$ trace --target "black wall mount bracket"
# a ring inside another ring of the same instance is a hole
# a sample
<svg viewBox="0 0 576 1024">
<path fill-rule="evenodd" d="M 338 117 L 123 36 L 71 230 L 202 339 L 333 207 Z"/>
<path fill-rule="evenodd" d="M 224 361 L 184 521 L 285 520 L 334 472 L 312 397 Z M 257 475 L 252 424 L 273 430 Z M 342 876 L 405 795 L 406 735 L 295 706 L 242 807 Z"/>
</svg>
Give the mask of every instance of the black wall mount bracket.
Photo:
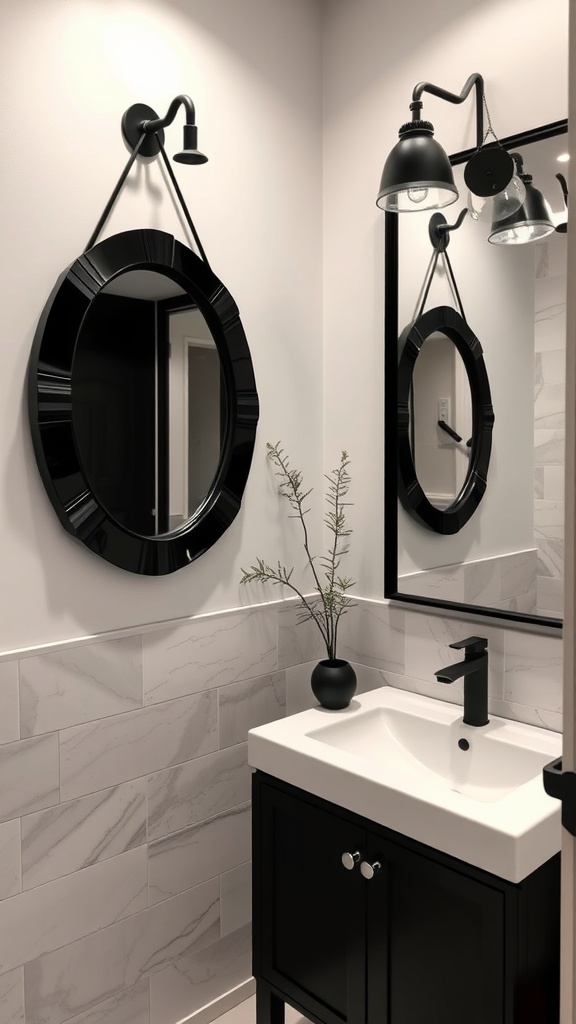
<svg viewBox="0 0 576 1024">
<path fill-rule="evenodd" d="M 159 116 L 153 108 L 145 104 L 137 103 L 126 110 L 122 118 L 121 126 L 123 135 L 130 148 L 134 149 L 138 143 L 143 131 L 142 123 L 151 120 L 157 120 Z M 164 142 L 164 131 L 160 129 L 153 133 L 147 134 L 139 150 L 140 156 L 156 156 Z"/>
<path fill-rule="evenodd" d="M 562 758 L 560 757 L 544 766 L 543 771 L 543 777 L 544 789 L 549 796 L 558 799 L 562 802 L 562 825 L 572 836 L 576 838 L 576 772 L 562 771 Z"/>
</svg>

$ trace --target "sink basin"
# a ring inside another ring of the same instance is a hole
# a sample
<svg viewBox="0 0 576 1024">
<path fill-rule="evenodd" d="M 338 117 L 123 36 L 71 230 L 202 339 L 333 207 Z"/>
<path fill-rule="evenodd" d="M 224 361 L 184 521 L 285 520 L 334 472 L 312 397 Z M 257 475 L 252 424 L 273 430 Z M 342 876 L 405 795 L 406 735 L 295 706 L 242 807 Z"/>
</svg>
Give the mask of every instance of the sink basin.
<svg viewBox="0 0 576 1024">
<path fill-rule="evenodd" d="M 462 723 L 450 718 L 438 721 L 425 716 L 423 712 L 377 707 L 350 718 L 307 732 L 309 737 L 382 764 L 389 765 L 391 769 L 417 777 L 429 777 L 432 783 L 481 801 L 495 801 L 540 775 L 549 755 L 545 752 L 527 748 L 514 741 L 514 732 L 509 723 L 499 719 L 492 720 L 487 726 L 473 730 L 462 728 Z"/>
<path fill-rule="evenodd" d="M 250 765 L 419 841 L 517 883 L 561 849 L 560 804 L 545 794 L 542 781 L 542 766 L 561 754 L 561 738 L 557 733 L 492 716 L 488 725 L 478 728 L 463 724 L 461 707 L 386 686 L 355 698 L 344 712 L 316 708 L 255 729 L 249 732 L 248 754 Z"/>
</svg>

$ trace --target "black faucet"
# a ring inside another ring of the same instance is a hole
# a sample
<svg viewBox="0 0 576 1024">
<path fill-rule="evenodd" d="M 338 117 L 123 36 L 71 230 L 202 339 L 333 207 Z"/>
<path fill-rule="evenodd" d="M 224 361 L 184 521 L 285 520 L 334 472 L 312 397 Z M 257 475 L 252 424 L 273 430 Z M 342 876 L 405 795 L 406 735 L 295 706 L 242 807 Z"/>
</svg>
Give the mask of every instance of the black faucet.
<svg viewBox="0 0 576 1024">
<path fill-rule="evenodd" d="M 464 712 L 463 723 L 479 727 L 488 724 L 488 662 L 487 639 L 473 636 L 465 640 L 450 644 L 450 648 L 464 651 L 464 661 L 442 668 L 434 673 L 439 682 L 450 683 L 464 676 Z"/>
</svg>

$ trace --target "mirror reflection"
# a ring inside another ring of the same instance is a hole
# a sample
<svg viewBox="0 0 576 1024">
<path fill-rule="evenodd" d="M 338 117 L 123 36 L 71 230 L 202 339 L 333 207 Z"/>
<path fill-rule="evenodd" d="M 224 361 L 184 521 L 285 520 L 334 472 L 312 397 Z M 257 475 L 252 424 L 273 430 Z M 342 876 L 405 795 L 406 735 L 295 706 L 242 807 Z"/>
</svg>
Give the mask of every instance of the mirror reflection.
<svg viewBox="0 0 576 1024">
<path fill-rule="evenodd" d="M 467 217 L 451 238 L 450 255 L 468 323 L 482 344 L 496 415 L 488 486 L 479 509 L 459 533 L 446 537 L 431 535 L 398 505 L 397 557 L 397 593 L 421 597 L 538 618 L 558 623 L 563 613 L 564 541 L 565 346 L 567 202 L 559 175 L 566 170 L 567 135 L 563 132 L 522 144 L 517 137 L 512 147 L 547 202 L 555 230 L 536 240 L 524 228 L 517 231 L 516 244 L 494 244 L 493 225 Z M 418 375 L 414 390 L 414 446 L 418 476 L 429 499 L 440 507 L 462 480 L 452 475 L 451 458 L 466 467 L 460 441 L 443 450 L 434 424 L 440 399 L 450 398 L 450 377 L 436 380 L 446 357 L 430 348 L 426 367 L 426 342 L 415 364 Z M 417 293 L 431 255 L 427 213 L 415 213 L 398 224 L 398 330 L 413 319 Z M 427 305 L 454 304 L 447 279 L 437 274 Z M 448 222 L 454 222 L 466 200 L 462 164 L 453 169 L 461 200 L 449 209 Z M 460 426 L 451 407 L 449 414 L 465 446 L 470 436 L 464 423 Z"/>
<path fill-rule="evenodd" d="M 472 433 L 472 408 L 470 387 L 464 363 L 453 342 L 445 334 L 437 333 L 426 339 L 414 364 L 410 404 L 410 443 L 417 478 L 428 500 L 434 507 L 444 510 L 453 504 L 462 490 L 469 469 Z"/>
<path fill-rule="evenodd" d="M 174 532 L 189 522 L 204 504 L 217 474 L 226 426 L 225 393 L 219 354 L 208 325 L 193 299 L 169 277 L 147 270 L 124 272 L 106 285 L 93 300 L 79 331 L 72 372 L 73 391 L 72 416 L 78 453 L 88 483 L 112 518 L 128 530 L 149 537 Z"/>
</svg>

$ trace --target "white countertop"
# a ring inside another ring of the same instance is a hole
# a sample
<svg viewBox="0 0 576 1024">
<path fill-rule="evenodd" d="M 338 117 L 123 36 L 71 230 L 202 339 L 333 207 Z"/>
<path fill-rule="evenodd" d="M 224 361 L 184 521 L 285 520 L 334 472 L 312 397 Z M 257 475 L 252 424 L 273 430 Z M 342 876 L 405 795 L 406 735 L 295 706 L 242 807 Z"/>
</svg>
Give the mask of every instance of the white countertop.
<svg viewBox="0 0 576 1024">
<path fill-rule="evenodd" d="M 462 724 L 462 707 L 386 686 L 356 697 L 344 711 L 331 711 L 318 707 L 251 730 L 248 739 L 248 757 L 250 765 L 359 815 L 512 882 L 518 882 L 559 851 L 561 842 L 560 803 L 545 794 L 540 767 L 534 777 L 510 789 L 493 779 L 487 796 L 473 796 L 480 788 L 456 791 L 450 775 L 435 772 L 405 751 L 391 732 L 382 735 L 381 750 L 373 743 L 350 743 L 348 750 L 339 745 L 341 736 L 362 736 L 367 723 L 378 717 L 415 724 L 422 730 L 434 729 L 448 748 L 459 778 L 472 762 L 472 754 L 460 751 L 457 739 L 469 740 L 469 751 L 482 751 L 483 759 L 519 747 L 534 752 L 543 765 L 561 754 L 561 737 L 556 733 L 493 716 L 489 725 L 479 729 Z"/>
</svg>

